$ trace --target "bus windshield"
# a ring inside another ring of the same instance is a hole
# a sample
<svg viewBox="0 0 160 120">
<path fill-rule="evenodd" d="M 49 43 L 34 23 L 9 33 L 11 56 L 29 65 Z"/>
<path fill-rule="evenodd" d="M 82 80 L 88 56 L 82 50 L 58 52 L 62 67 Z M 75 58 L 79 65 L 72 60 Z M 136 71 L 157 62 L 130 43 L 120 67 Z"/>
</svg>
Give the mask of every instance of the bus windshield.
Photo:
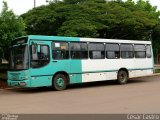
<svg viewBox="0 0 160 120">
<path fill-rule="evenodd" d="M 28 55 L 28 46 L 26 45 L 19 45 L 21 46 L 12 47 L 11 50 L 10 66 L 10 69 L 13 70 L 21 70 L 28 69 L 29 64 Z"/>
</svg>

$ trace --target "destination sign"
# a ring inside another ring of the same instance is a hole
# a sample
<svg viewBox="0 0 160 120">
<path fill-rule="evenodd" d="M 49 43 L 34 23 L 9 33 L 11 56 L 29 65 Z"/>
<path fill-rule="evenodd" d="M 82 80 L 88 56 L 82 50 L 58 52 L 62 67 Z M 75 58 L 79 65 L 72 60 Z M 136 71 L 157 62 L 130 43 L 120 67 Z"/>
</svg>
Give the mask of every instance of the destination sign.
<svg viewBox="0 0 160 120">
<path fill-rule="evenodd" d="M 28 39 L 28 37 L 22 37 L 24 38 L 19 38 L 12 41 L 11 44 L 11 45 L 15 45 L 27 43 Z"/>
</svg>

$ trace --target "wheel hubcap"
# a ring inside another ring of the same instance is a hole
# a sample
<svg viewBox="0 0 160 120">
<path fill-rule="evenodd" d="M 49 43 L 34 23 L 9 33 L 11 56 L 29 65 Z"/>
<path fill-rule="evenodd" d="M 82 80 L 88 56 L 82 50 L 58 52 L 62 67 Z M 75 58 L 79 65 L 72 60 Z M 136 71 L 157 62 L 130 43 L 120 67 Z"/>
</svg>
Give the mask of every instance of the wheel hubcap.
<svg viewBox="0 0 160 120">
<path fill-rule="evenodd" d="M 62 88 L 64 85 L 64 79 L 62 78 L 58 78 L 56 83 L 58 87 Z"/>
<path fill-rule="evenodd" d="M 120 78 L 122 81 L 126 80 L 126 78 L 124 74 L 122 74 L 121 73 Z"/>
</svg>

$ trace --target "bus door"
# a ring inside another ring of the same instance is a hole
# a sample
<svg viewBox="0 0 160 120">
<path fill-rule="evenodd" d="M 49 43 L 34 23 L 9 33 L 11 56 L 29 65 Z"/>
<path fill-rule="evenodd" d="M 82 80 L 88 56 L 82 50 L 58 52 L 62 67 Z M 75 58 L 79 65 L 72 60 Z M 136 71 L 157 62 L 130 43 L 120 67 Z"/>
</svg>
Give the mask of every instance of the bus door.
<svg viewBox="0 0 160 120">
<path fill-rule="evenodd" d="M 51 46 L 51 42 L 49 41 L 36 41 L 34 40 L 30 42 L 30 73 L 31 77 L 32 81 L 31 79 L 31 84 L 33 87 L 42 86 L 49 86 L 52 82 L 53 69 L 54 69 L 52 65 Z"/>
</svg>

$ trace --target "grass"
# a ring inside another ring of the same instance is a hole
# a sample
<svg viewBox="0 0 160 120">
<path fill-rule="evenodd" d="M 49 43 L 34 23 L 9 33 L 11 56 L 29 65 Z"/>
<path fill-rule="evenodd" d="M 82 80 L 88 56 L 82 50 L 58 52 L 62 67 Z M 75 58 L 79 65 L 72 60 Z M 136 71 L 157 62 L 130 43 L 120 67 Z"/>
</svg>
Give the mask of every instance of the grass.
<svg viewBox="0 0 160 120">
<path fill-rule="evenodd" d="M 155 69 L 155 73 L 160 73 L 160 69 Z"/>
<path fill-rule="evenodd" d="M 7 80 L 7 74 L 8 64 L 0 64 L 0 79 L 5 80 Z"/>
<path fill-rule="evenodd" d="M 7 70 L 8 68 L 8 64 L 0 64 L 0 70 Z"/>
<path fill-rule="evenodd" d="M 0 79 L 6 80 L 7 78 L 7 73 L 0 73 Z"/>
</svg>

